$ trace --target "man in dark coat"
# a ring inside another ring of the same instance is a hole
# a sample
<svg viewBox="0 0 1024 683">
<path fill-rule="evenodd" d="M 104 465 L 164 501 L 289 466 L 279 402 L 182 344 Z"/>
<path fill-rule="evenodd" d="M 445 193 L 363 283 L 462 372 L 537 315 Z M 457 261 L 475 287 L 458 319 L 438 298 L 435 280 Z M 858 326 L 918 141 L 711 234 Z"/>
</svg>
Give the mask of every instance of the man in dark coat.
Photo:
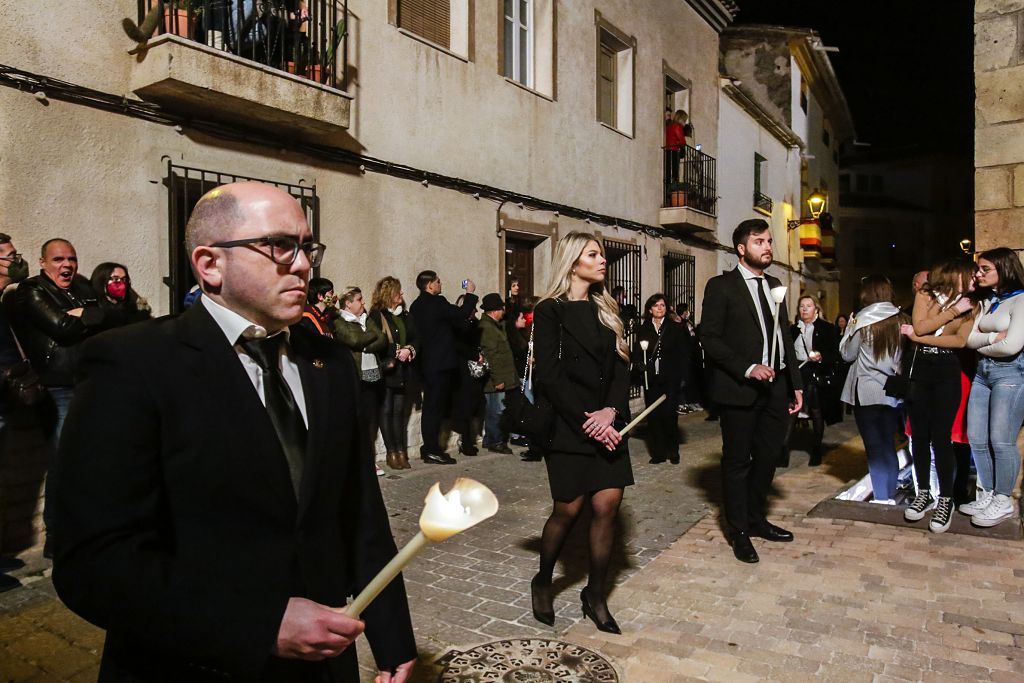
<svg viewBox="0 0 1024 683">
<path fill-rule="evenodd" d="M 421 419 L 422 444 L 420 457 L 425 463 L 440 464 L 455 464 L 455 459 L 448 456 L 440 442 L 441 423 L 450 404 L 460 361 L 456 348 L 456 331 L 468 329 L 472 324 L 478 298 L 475 294 L 475 284 L 470 280 L 466 281 L 466 292 L 461 307 L 450 304 L 441 294 L 442 282 L 435 271 L 428 270 L 420 272 L 416 281 L 420 294 L 410 307 L 410 313 L 422 341 L 417 358 L 422 376 L 424 392 Z"/>
<path fill-rule="evenodd" d="M 776 313 L 780 322 L 789 319 L 785 304 L 772 305 L 771 289 L 780 286 L 780 281 L 764 272 L 772 264 L 772 239 L 769 224 L 760 218 L 740 222 L 733 234 L 733 243 L 739 257 L 738 268 L 708 280 L 705 291 L 699 334 L 711 375 L 711 399 L 718 406 L 723 438 L 722 472 L 725 516 L 735 557 L 750 564 L 759 560 L 750 538 L 756 536 L 771 541 L 792 541 L 793 534 L 770 523 L 766 517 L 767 498 L 788 424 L 788 415 L 798 412 L 802 404 L 802 385 L 791 337 L 782 325 L 775 325 Z M 774 329 L 777 337 L 775 355 L 771 338 Z"/>
<path fill-rule="evenodd" d="M 506 331 L 502 321 L 506 312 L 505 305 L 498 293 L 491 293 L 483 297 L 482 306 L 484 314 L 480 321 L 480 350 L 489 366 L 489 371 L 484 388 L 486 403 L 485 426 L 483 445 L 491 452 L 506 454 L 513 453 L 507 444 L 508 434 L 504 432 L 501 425 L 506 392 L 518 389 L 518 379 L 513 354 Z"/>
<path fill-rule="evenodd" d="M 236 183 L 209 191 L 198 203 L 186 228 L 186 241 L 203 297 L 183 315 L 126 327 L 91 339 L 82 353 L 82 378 L 65 425 L 59 454 L 64 476 L 53 494 L 59 526 L 53 580 L 61 599 L 76 613 L 108 631 L 99 676 L 101 681 L 194 681 L 252 680 L 309 683 L 360 681 L 353 642 L 365 628 L 384 681 L 405 682 L 415 661 L 416 649 L 402 580 L 393 582 L 357 621 L 338 609 L 394 556 L 395 550 L 369 449 L 358 423 L 358 377 L 349 351 L 299 325 L 310 271 L 321 260 L 324 246 L 314 243 L 301 206 L 287 193 L 262 183 Z"/>
<path fill-rule="evenodd" d="M 78 274 L 78 258 L 74 246 L 64 238 L 46 240 L 41 250 L 39 275 L 28 278 L 4 298 L 15 334 L 50 398 L 47 427 L 49 451 L 47 458 L 46 501 L 43 514 L 47 541 L 43 553 L 48 557 L 52 556 L 52 545 L 58 532 L 49 501 L 49 493 L 61 476 L 55 456 L 59 437 L 73 394 L 73 389 L 82 342 L 93 335 L 122 323 L 123 313 L 99 306 L 98 296 L 88 279 Z"/>
</svg>

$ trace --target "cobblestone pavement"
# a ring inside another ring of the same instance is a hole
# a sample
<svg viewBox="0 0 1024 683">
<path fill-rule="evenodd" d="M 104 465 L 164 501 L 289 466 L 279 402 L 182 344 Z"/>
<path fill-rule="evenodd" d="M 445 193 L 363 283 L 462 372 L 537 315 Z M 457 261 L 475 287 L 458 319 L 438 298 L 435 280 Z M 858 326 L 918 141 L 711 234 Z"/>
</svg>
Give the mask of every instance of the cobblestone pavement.
<svg viewBox="0 0 1024 683">
<path fill-rule="evenodd" d="M 494 454 L 462 459 L 453 467 L 426 467 L 414 462 L 414 469 L 381 481 L 399 545 L 413 536 L 425 492 L 438 477 L 445 488 L 458 476 L 472 476 L 494 488 L 503 506 L 497 516 L 465 534 L 428 548 L 405 573 L 423 663 L 413 678 L 418 682 L 435 681 L 440 667 L 435 660 L 448 651 L 513 636 L 559 638 L 602 652 L 630 683 L 702 679 L 739 681 L 752 679 L 823 680 L 1024 680 L 1024 617 L 1013 614 L 1023 604 L 1024 548 L 1005 542 L 803 516 L 816 503 L 864 471 L 862 451 L 851 422 L 830 429 L 827 440 L 839 444 L 821 468 L 805 468 L 806 455 L 794 454 L 793 467 L 779 473 L 773 519 L 797 534 L 793 544 L 759 544 L 762 562 L 752 567 L 734 561 L 712 508 L 717 492 L 718 424 L 703 422 L 700 413 L 680 419 L 687 436 L 682 465 L 649 465 L 640 441 L 631 444 L 637 485 L 626 491 L 610 606 L 626 632 L 621 636 L 604 636 L 580 618 L 578 596 L 585 579 L 586 555 L 580 538 L 571 541 L 556 574 L 556 626 L 545 628 L 530 617 L 528 581 L 536 569 L 537 536 L 550 505 L 543 465 Z M 0 681 L 94 680 L 102 634 L 61 607 L 48 580 L 35 574 L 35 583 L 0 594 Z M 359 658 L 366 665 L 372 661 L 362 639 Z"/>
</svg>

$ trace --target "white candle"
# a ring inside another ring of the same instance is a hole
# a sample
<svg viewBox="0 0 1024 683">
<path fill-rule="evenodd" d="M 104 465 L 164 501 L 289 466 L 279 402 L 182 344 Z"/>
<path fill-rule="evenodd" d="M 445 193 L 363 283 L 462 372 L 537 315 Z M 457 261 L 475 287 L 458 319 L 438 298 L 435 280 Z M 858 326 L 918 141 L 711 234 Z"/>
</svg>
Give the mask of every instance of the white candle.
<svg viewBox="0 0 1024 683">
<path fill-rule="evenodd" d="M 619 432 L 620 435 L 624 435 L 638 424 L 650 414 L 659 405 L 666 400 L 667 396 L 666 395 L 662 395 L 648 406 L 640 415 L 635 418 L 622 429 Z"/>
<path fill-rule="evenodd" d="M 641 340 L 639 343 L 643 353 L 643 368 L 644 386 L 645 390 L 649 388 L 648 383 L 647 358 L 647 350 L 649 346 L 649 342 L 646 340 Z"/>
<path fill-rule="evenodd" d="M 424 508 L 419 520 L 420 530 L 366 586 L 343 612 L 356 619 L 370 603 L 412 560 L 430 542 L 440 542 L 483 521 L 496 513 L 499 507 L 497 498 L 485 485 L 468 478 L 458 478 L 448 494 L 441 494 L 439 481 L 433 485 L 426 496 Z"/>
<path fill-rule="evenodd" d="M 779 308 L 787 293 L 787 287 L 783 286 L 777 286 L 770 290 L 771 297 L 775 304 L 774 321 L 774 327 L 772 335 L 771 350 L 769 358 L 769 362 L 774 368 L 774 363 L 775 355 L 777 350 L 778 334 L 780 324 L 779 317 Z"/>
</svg>

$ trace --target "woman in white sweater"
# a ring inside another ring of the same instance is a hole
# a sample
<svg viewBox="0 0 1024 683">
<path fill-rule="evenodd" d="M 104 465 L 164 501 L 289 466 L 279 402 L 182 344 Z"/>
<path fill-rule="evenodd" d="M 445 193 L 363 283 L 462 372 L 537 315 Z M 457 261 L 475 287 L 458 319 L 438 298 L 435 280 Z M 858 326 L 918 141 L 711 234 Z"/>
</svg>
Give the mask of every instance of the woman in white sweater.
<svg viewBox="0 0 1024 683">
<path fill-rule="evenodd" d="M 990 527 L 1014 516 L 1012 496 L 1022 457 L 1015 443 L 1024 417 L 1024 324 L 1024 270 L 1017 254 L 1011 249 L 1000 247 L 979 254 L 976 278 L 978 286 L 992 289 L 993 297 L 983 304 L 982 313 L 975 322 L 967 345 L 979 352 L 980 358 L 970 395 L 967 424 L 968 436 L 978 475 L 977 500 L 960 506 L 959 511 L 972 517 L 972 525 Z"/>
</svg>

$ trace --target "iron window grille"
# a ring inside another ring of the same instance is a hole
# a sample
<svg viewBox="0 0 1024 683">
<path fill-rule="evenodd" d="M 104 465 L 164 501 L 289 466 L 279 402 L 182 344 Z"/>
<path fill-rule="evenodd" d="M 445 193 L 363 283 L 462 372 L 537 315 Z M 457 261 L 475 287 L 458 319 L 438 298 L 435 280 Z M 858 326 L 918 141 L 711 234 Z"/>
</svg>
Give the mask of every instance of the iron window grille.
<svg viewBox="0 0 1024 683">
<path fill-rule="evenodd" d="M 669 251 L 663 258 L 663 290 L 669 305 L 676 311 L 684 304 L 688 307 L 692 320 L 694 315 L 695 299 L 695 256 Z"/>
<path fill-rule="evenodd" d="M 630 349 L 632 349 L 640 324 L 641 311 L 641 269 L 642 263 L 641 246 L 634 244 L 605 239 L 603 243 L 607 262 L 605 285 L 609 292 L 620 286 L 624 289 L 625 303 L 620 306 L 620 316 L 623 320 L 625 339 Z M 640 396 L 640 387 L 631 387 L 630 398 Z"/>
<path fill-rule="evenodd" d="M 771 214 L 773 209 L 773 202 L 772 198 L 758 191 L 755 191 L 753 197 L 753 205 L 755 209 L 758 209 L 768 214 Z"/>
<path fill-rule="evenodd" d="M 163 279 L 169 290 L 171 312 L 175 314 L 182 312 L 184 297 L 196 283 L 190 264 L 190 258 L 184 242 L 185 227 L 195 205 L 205 193 L 221 185 L 241 181 L 255 181 L 273 185 L 287 192 L 299 202 L 305 212 L 314 240 L 319 241 L 320 234 L 319 217 L 319 201 L 315 185 L 311 187 L 175 165 L 168 161 L 165 184 L 168 188 L 168 221 L 169 275 Z M 314 275 L 318 275 L 320 269 L 314 269 Z"/>
<path fill-rule="evenodd" d="M 688 145 L 678 150 L 665 149 L 666 160 L 665 165 L 667 176 L 664 180 L 664 207 L 689 207 L 715 217 L 717 210 L 717 163 L 716 159 Z"/>
<path fill-rule="evenodd" d="M 348 0 L 192 0 L 163 0 L 163 15 L 157 28 L 160 33 L 172 34 L 286 72 L 336 88 L 347 89 L 348 68 Z M 139 23 L 162 0 L 137 0 Z"/>
</svg>

